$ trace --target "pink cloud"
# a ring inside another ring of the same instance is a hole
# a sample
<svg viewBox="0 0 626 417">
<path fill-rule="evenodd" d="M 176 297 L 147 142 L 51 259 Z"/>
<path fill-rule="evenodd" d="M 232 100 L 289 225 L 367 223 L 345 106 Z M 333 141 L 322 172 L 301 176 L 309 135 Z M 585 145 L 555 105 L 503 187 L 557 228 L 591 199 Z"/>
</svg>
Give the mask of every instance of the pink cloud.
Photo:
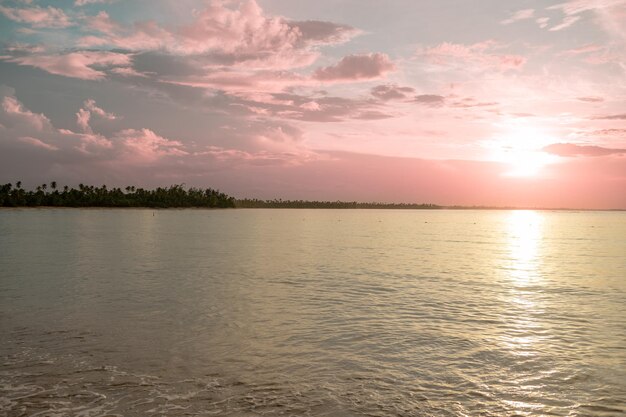
<svg viewBox="0 0 626 417">
<path fill-rule="evenodd" d="M 309 20 L 307 21 L 288 22 L 291 26 L 299 30 L 302 42 L 308 44 L 315 44 L 322 45 L 343 43 L 348 41 L 362 32 L 348 25 L 337 24 L 329 22 Z"/>
<path fill-rule="evenodd" d="M 118 75 L 124 77 L 139 77 L 144 78 L 148 77 L 148 74 L 140 72 L 139 72 L 131 67 L 116 67 L 110 69 L 110 73 Z"/>
<path fill-rule="evenodd" d="M 566 16 L 562 21 L 560 24 L 554 26 L 549 29 L 551 31 L 558 31 L 567 28 L 571 26 L 579 20 L 580 20 L 581 16 Z"/>
<path fill-rule="evenodd" d="M 539 25 L 539 27 L 543 29 L 547 27 L 550 19 L 549 17 L 540 17 L 542 18 L 538 18 L 534 21 Z"/>
<path fill-rule="evenodd" d="M 584 12 L 593 12 L 595 16 L 595 21 L 603 27 L 607 33 L 622 42 L 626 39 L 626 14 L 625 10 L 626 0 L 597 0 L 593 1 L 583 0 L 570 0 L 565 2 L 548 7 L 547 10 L 560 10 L 565 17 L 562 19 L 561 23 L 549 29 L 552 31 L 562 30 L 571 26 L 582 18 Z"/>
<path fill-rule="evenodd" d="M 76 114 L 77 120 L 77 124 L 84 132 L 89 133 L 93 133 L 89 122 L 91 119 L 92 113 L 103 119 L 110 120 L 114 120 L 118 118 L 115 114 L 107 112 L 97 106 L 95 100 L 89 99 L 84 102 L 84 108 L 79 109 L 79 110 Z"/>
<path fill-rule="evenodd" d="M 57 55 L 34 55 L 19 57 L 4 57 L 5 60 L 23 65 L 33 66 L 41 69 L 53 74 L 76 78 L 92 80 L 96 80 L 104 78 L 106 74 L 102 71 L 94 68 L 110 67 L 114 66 L 121 67 L 125 67 L 131 65 L 132 60 L 130 55 L 105 51 L 83 51 Z"/>
<path fill-rule="evenodd" d="M 380 85 L 376 86 L 371 89 L 371 94 L 375 97 L 381 100 L 397 100 L 404 99 L 408 98 L 410 94 L 415 92 L 415 89 L 411 87 L 404 87 L 393 84 L 389 84 L 385 85 Z"/>
<path fill-rule="evenodd" d="M 431 94 L 421 94 L 423 95 L 419 95 L 414 98 L 414 102 L 425 105 L 430 106 L 440 106 L 444 104 L 445 98 L 444 96 Z"/>
<path fill-rule="evenodd" d="M 39 6 L 24 8 L 15 8 L 0 6 L 0 12 L 10 19 L 22 23 L 26 23 L 36 28 L 64 28 L 69 26 L 72 24 L 69 18 L 64 12 L 63 10 L 50 6 L 46 7 L 39 7 Z"/>
<path fill-rule="evenodd" d="M 604 101 L 604 98 L 595 96 L 583 96 L 581 97 L 577 97 L 576 99 L 580 101 L 593 103 L 602 102 Z"/>
<path fill-rule="evenodd" d="M 330 66 L 317 69 L 313 74 L 312 78 L 321 81 L 356 81 L 376 79 L 382 77 L 387 73 L 394 70 L 396 67 L 386 54 L 380 53 L 369 53 L 371 54 L 353 55 L 349 55 L 341 59 L 337 64 Z"/>
<path fill-rule="evenodd" d="M 579 145 L 571 143 L 557 143 L 546 146 L 542 149 L 545 151 L 559 156 L 568 157 L 586 156 L 593 157 L 612 155 L 622 155 L 626 154 L 626 149 L 605 148 L 605 147 L 589 145 Z"/>
<path fill-rule="evenodd" d="M 299 31 L 289 25 L 284 19 L 276 17 L 265 17 L 262 10 L 256 2 L 252 0 L 242 3 L 237 10 L 231 10 L 218 3 L 213 3 L 197 14 L 194 23 L 180 29 L 182 44 L 178 46 L 190 53 L 198 53 L 216 49 L 228 52 L 244 52 L 279 51 L 293 48 L 300 35 Z"/>
<path fill-rule="evenodd" d="M 122 27 L 111 19 L 107 12 L 101 10 L 97 15 L 93 16 L 87 16 L 83 19 L 87 22 L 87 27 L 92 30 L 103 33 L 109 35 L 113 35 L 117 32 L 121 31 Z M 99 40 L 95 42 L 94 43 L 99 42 Z"/>
<path fill-rule="evenodd" d="M 36 147 L 45 149 L 51 151 L 57 151 L 60 149 L 59 148 L 53 145 L 51 145 L 40 140 L 36 138 L 25 136 L 27 137 L 21 137 L 18 139 L 19 141 Z"/>
<path fill-rule="evenodd" d="M 91 4 L 101 4 L 112 3 L 118 0 L 75 0 L 74 5 L 77 6 L 83 6 Z"/>
<path fill-rule="evenodd" d="M 102 34 L 85 36 L 79 40 L 79 46 L 84 47 L 102 46 L 106 45 L 138 51 L 164 50 L 172 53 L 185 55 L 218 54 L 237 62 L 245 62 L 247 68 L 254 67 L 273 69 L 298 67 L 310 65 L 318 56 L 315 46 L 342 43 L 357 35 L 359 31 L 349 26 L 319 21 L 292 22 L 278 16 L 267 16 L 255 0 L 242 1 L 237 8 L 228 8 L 226 2 L 211 2 L 205 9 L 195 12 L 193 22 L 178 28 L 165 28 L 153 21 L 136 22 L 132 28 L 125 28 L 110 19 L 107 13 L 102 12 L 95 16 L 85 18 L 86 28 Z"/>
<path fill-rule="evenodd" d="M 113 120 L 119 117 L 98 107 L 94 100 L 85 100 L 84 107 L 77 112 L 77 124 L 83 129 L 85 133 L 78 133 L 65 129 L 56 129 L 44 115 L 37 115 L 26 109 L 14 96 L 4 96 L 2 111 L 0 119 L 4 121 L 9 115 L 8 121 L 15 121 L 16 117 L 29 122 L 9 125 L 6 139 L 13 139 L 37 147 L 58 151 L 69 157 L 81 158 L 75 154 L 79 152 L 82 158 L 86 155 L 102 160 L 117 160 L 126 164 L 142 164 L 154 162 L 164 157 L 172 156 L 181 157 L 189 154 L 181 142 L 165 138 L 148 129 L 124 129 L 108 137 L 93 132 L 89 124 L 90 118 L 94 115 L 109 120 Z M 38 139 L 26 134 L 32 127 L 36 127 Z"/>
<path fill-rule="evenodd" d="M 279 92 L 290 86 L 306 84 L 309 81 L 304 77 L 293 72 L 281 71 L 242 71 L 219 70 L 210 72 L 203 76 L 165 77 L 161 79 L 164 82 L 174 84 L 208 89 L 225 90 L 232 94 L 262 92 L 266 94 L 273 92 Z"/>
<path fill-rule="evenodd" d="M 21 122 L 29 127 L 39 131 L 45 130 L 51 126 L 50 120 L 44 114 L 36 114 L 25 108 L 23 106 L 15 97 L 9 96 L 4 96 L 2 102 L 2 107 L 5 113 L 10 119 L 11 123 Z"/>
<path fill-rule="evenodd" d="M 501 24 L 505 25 L 513 23 L 522 20 L 531 19 L 534 15 L 535 10 L 533 9 L 525 9 L 514 12 L 509 18 L 508 18 L 502 21 L 501 20 Z"/>
<path fill-rule="evenodd" d="M 600 65 L 612 63 L 622 66 L 623 64 L 623 52 L 620 46 L 616 45 L 602 45 L 590 43 L 577 48 L 567 50 L 560 53 L 559 56 L 574 57 L 580 56 L 586 63 L 594 65 Z"/>
<path fill-rule="evenodd" d="M 577 48 L 570 49 L 565 51 L 560 54 L 563 55 L 573 55 L 586 54 L 588 53 L 601 51 L 605 49 L 605 46 L 591 43 L 589 43 Z"/>
<path fill-rule="evenodd" d="M 44 52 L 43 46 L 23 43 L 13 43 L 6 46 L 4 50 L 12 54 L 34 54 Z"/>
<path fill-rule="evenodd" d="M 118 116 L 112 113 L 107 112 L 105 111 L 101 108 L 97 106 L 95 100 L 91 99 L 89 99 L 84 102 L 84 106 L 86 109 L 104 119 L 109 120 L 114 120 L 118 118 Z"/>
<path fill-rule="evenodd" d="M 626 113 L 622 114 L 618 114 L 600 115 L 592 117 L 592 119 L 599 120 L 626 120 Z"/>
<path fill-rule="evenodd" d="M 554 5 L 547 8 L 549 10 L 560 10 L 567 15 L 576 15 L 586 11 L 606 9 L 624 5 L 626 2 L 623 0 L 597 0 L 593 1 L 583 0 L 572 0 Z"/>
<path fill-rule="evenodd" d="M 232 167 L 239 165 L 241 163 L 254 166 L 259 166 L 278 165 L 282 166 L 287 165 L 295 165 L 303 160 L 298 158 L 294 158 L 294 154 L 286 152 L 273 152 L 265 151 L 251 152 L 235 149 L 231 149 L 213 146 L 209 146 L 207 150 L 193 154 L 195 160 L 203 160 L 203 157 L 209 156 L 219 162 L 225 163 Z"/>
<path fill-rule="evenodd" d="M 84 131 L 89 133 L 93 132 L 89 124 L 90 119 L 91 117 L 91 113 L 87 110 L 86 110 L 82 108 L 76 113 L 77 122 L 76 120 L 78 126 Z"/>
<path fill-rule="evenodd" d="M 182 143 L 178 141 L 167 139 L 158 135 L 149 129 L 144 128 L 139 130 L 133 129 L 125 129 L 115 134 L 112 140 L 122 143 L 125 148 L 124 152 L 133 162 L 137 163 L 152 162 L 164 156 L 180 156 L 187 155 L 187 152 L 182 149 Z"/>
<path fill-rule="evenodd" d="M 520 70 L 526 62 L 526 58 L 520 55 L 495 53 L 502 47 L 493 41 L 482 42 L 468 45 L 445 42 L 436 46 L 424 49 L 418 52 L 418 53 L 432 63 L 441 66 L 450 66 L 468 69 L 468 63 L 478 70 L 493 70 L 497 71 Z"/>
</svg>

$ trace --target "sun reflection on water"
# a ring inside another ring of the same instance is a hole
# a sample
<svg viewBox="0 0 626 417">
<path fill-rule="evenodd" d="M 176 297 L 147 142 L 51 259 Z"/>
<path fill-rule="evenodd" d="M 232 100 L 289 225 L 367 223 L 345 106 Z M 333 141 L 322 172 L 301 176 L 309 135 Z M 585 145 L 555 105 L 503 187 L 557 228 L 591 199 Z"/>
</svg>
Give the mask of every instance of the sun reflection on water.
<svg viewBox="0 0 626 417">
<path fill-rule="evenodd" d="M 542 259 L 542 247 L 545 219 L 543 213 L 530 210 L 510 211 L 505 220 L 506 249 L 504 263 L 504 283 L 508 288 L 503 304 L 502 317 L 506 323 L 499 335 L 499 345 L 509 352 L 511 362 L 509 366 L 520 369 L 519 373 L 509 375 L 511 382 L 517 387 L 514 397 L 504 402 L 510 407 L 514 407 L 520 415 L 531 413 L 541 405 L 530 399 L 537 397 L 536 386 L 526 384 L 532 374 L 530 370 L 533 364 L 537 362 L 544 351 L 546 340 L 544 316 L 545 306 L 538 290 L 544 284 L 541 278 L 540 266 Z"/>
<path fill-rule="evenodd" d="M 537 271 L 537 267 L 540 256 L 540 247 L 543 234 L 544 220 L 543 215 L 538 212 L 530 210 L 519 210 L 512 211 L 506 220 L 508 241 L 509 257 L 511 264 L 509 268 L 511 281 L 519 285 L 525 285 L 536 279 L 538 275 Z"/>
</svg>

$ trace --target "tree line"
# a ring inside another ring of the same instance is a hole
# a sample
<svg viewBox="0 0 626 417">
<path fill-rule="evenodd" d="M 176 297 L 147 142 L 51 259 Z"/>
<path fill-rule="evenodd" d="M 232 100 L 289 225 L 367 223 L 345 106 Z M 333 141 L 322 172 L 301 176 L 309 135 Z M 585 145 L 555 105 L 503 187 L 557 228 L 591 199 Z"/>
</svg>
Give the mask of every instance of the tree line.
<svg viewBox="0 0 626 417">
<path fill-rule="evenodd" d="M 272 200 L 246 199 L 238 199 L 235 203 L 237 208 L 316 208 L 339 209 L 439 209 L 443 207 L 431 204 L 397 203 L 361 202 L 325 201 L 289 200 L 276 199 Z"/>
<path fill-rule="evenodd" d="M 432 204 L 422 204 L 330 201 L 287 200 L 277 199 L 270 200 L 250 199 L 236 199 L 214 189 L 187 188 L 183 185 L 174 185 L 150 190 L 129 185 L 123 189 L 118 187 L 109 188 L 105 185 L 98 187 L 81 184 L 76 189 L 67 186 L 59 187 L 56 181 L 42 184 L 31 190 L 24 189 L 20 180 L 14 184 L 8 183 L 0 186 L 0 207 L 38 207 L 42 206 L 59 207 L 143 207 L 166 208 L 200 207 L 217 208 L 307 208 L 346 209 L 439 209 L 444 207 Z"/>
<path fill-rule="evenodd" d="M 123 189 L 115 187 L 110 189 L 105 185 L 98 187 L 80 184 L 77 189 L 66 186 L 58 187 L 57 182 L 53 181 L 49 184 L 41 184 L 33 190 L 26 190 L 22 188 L 22 184 L 19 180 L 15 185 L 8 183 L 0 186 L 0 207 L 36 207 L 41 206 L 64 207 L 151 207 L 158 208 L 191 207 L 230 208 L 235 206 L 235 199 L 217 190 L 209 188 L 205 189 L 193 188 L 186 189 L 183 185 L 173 185 L 165 188 L 161 187 L 151 190 L 129 186 Z"/>
</svg>

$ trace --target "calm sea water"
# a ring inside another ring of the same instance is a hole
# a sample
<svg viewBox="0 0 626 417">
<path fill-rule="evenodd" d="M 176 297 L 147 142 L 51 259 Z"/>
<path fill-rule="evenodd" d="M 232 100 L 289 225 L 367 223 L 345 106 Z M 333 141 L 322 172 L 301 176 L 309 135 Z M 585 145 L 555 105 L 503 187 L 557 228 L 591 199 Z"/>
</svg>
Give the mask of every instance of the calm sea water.
<svg viewBox="0 0 626 417">
<path fill-rule="evenodd" d="M 501 416 L 516 415 L 609 416 L 626 414 L 626 212 L 317 210 L 169 210 L 30 209 L 0 211 L 0 415 L 90 416 L 179 415 L 255 416 Z"/>
</svg>

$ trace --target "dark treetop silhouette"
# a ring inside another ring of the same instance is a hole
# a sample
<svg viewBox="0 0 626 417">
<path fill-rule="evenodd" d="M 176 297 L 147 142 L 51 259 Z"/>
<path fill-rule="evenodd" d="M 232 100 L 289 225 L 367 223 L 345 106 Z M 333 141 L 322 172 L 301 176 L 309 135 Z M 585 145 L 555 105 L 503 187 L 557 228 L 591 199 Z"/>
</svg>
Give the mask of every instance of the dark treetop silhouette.
<svg viewBox="0 0 626 417">
<path fill-rule="evenodd" d="M 165 188 L 158 188 L 151 190 L 129 186 L 123 190 L 119 188 L 109 188 L 105 185 L 97 187 L 80 184 L 78 189 L 65 186 L 59 190 L 55 181 L 51 182 L 50 186 L 43 184 L 30 191 L 23 189 L 19 180 L 14 187 L 11 183 L 0 186 L 0 206 L 8 207 L 31 206 L 86 207 L 156 207 L 160 208 L 175 207 L 194 207 L 227 208 L 235 206 L 235 199 L 223 193 L 209 188 L 205 189 L 193 188 L 185 189 L 183 185 L 175 185 Z"/>
<path fill-rule="evenodd" d="M 169 187 L 150 190 L 128 186 L 123 189 L 119 188 L 109 188 L 105 185 L 97 187 L 80 184 L 77 189 L 64 186 L 60 189 L 55 181 L 37 186 L 34 190 L 24 190 L 20 180 L 15 185 L 8 183 L 0 186 L 0 207 L 35 207 L 39 206 L 66 207 L 145 207 L 166 208 L 189 207 L 228 208 L 296 208 L 369 209 L 437 209 L 443 207 L 432 204 L 383 203 L 373 202 L 316 201 L 275 199 L 271 200 L 249 199 L 236 199 L 211 188 L 204 189 L 194 188 L 185 189 L 184 185 L 173 185 Z"/>
</svg>

